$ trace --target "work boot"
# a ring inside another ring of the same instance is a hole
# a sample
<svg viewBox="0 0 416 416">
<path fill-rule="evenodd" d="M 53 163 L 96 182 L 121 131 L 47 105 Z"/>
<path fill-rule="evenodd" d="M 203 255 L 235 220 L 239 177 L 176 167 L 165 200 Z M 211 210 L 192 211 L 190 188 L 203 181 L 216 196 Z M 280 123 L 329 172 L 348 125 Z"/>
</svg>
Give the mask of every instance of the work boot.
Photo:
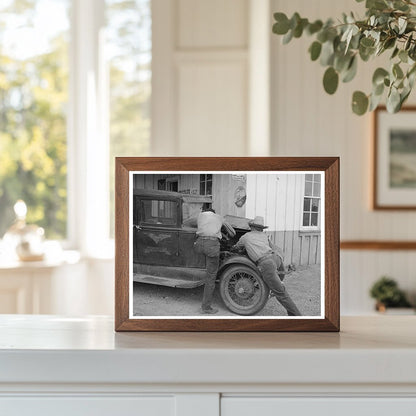
<svg viewBox="0 0 416 416">
<path fill-rule="evenodd" d="M 201 313 L 204 314 L 216 314 L 218 311 L 218 309 L 210 307 L 206 308 L 202 308 L 201 306 Z"/>
</svg>

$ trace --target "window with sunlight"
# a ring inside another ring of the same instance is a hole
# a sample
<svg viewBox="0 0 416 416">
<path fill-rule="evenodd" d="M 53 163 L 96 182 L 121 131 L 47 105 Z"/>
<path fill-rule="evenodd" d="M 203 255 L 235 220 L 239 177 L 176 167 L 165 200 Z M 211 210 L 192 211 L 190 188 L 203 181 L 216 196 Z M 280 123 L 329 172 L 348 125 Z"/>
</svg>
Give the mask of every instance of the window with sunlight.
<svg viewBox="0 0 416 416">
<path fill-rule="evenodd" d="M 97 99 L 104 97 L 103 114 L 93 114 L 103 131 L 108 133 L 108 137 L 99 136 L 107 145 L 102 153 L 97 153 L 109 170 L 101 173 L 109 179 L 109 187 L 103 185 L 107 205 L 102 209 L 110 215 L 110 223 L 106 232 L 111 239 L 114 233 L 114 156 L 144 156 L 149 154 L 151 117 L 150 113 L 152 45 L 151 0 L 98 0 L 93 2 L 69 0 L 1 0 L 0 5 L 0 240 L 14 219 L 13 205 L 22 198 L 28 206 L 27 222 L 39 225 L 45 229 L 46 238 L 61 240 L 71 239 L 73 225 L 83 214 L 82 198 L 78 198 L 73 184 L 82 184 L 85 167 L 82 163 L 94 157 L 89 147 L 79 143 L 78 126 L 84 123 L 74 109 L 77 97 L 82 100 L 82 80 L 92 78 L 82 64 L 84 57 L 105 56 L 98 65 L 98 72 L 106 74 L 103 91 L 95 91 Z M 91 42 L 79 42 L 83 33 L 91 34 L 95 16 L 105 16 L 104 28 L 100 19 L 99 33 L 90 35 Z M 76 248 L 78 233 L 73 244 Z M 84 48 L 80 53 L 76 47 Z M 85 134 L 87 143 L 89 134 Z"/>
<path fill-rule="evenodd" d="M 2 0 L 0 6 L 0 238 L 14 220 L 13 206 L 18 199 L 23 199 L 28 206 L 27 221 L 44 227 L 47 238 L 66 238 L 67 211 L 67 153 L 66 114 L 68 98 L 68 70 L 69 25 L 70 0 Z"/>
</svg>

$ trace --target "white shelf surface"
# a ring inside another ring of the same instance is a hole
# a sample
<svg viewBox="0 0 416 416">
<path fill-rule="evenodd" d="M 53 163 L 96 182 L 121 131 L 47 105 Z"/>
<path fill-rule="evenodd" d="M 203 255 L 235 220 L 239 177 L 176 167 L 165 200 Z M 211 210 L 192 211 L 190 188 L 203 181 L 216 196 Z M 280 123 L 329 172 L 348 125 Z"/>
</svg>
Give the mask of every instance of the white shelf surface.
<svg viewBox="0 0 416 416">
<path fill-rule="evenodd" d="M 113 319 L 105 317 L 90 317 L 70 318 L 40 315 L 1 315 L 0 320 L 0 383 L 128 383 L 152 385 L 185 385 L 292 384 L 350 384 L 354 383 L 416 385 L 416 316 L 387 316 L 345 317 L 341 319 L 341 333 L 115 333 Z"/>
</svg>

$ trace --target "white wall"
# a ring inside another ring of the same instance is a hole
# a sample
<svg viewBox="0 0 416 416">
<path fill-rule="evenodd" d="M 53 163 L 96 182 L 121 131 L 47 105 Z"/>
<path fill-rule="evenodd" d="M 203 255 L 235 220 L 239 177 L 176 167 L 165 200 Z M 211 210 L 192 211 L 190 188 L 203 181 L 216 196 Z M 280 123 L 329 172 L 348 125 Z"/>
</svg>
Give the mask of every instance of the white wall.
<svg viewBox="0 0 416 416">
<path fill-rule="evenodd" d="M 311 62 L 307 50 L 312 40 L 308 37 L 293 40 L 289 45 L 282 45 L 279 37 L 272 35 L 272 76 L 271 95 L 272 99 L 271 144 L 273 155 L 286 156 L 341 156 L 341 240 L 416 240 L 416 212 L 372 212 L 370 205 L 372 169 L 372 129 L 371 114 L 360 117 L 353 115 L 350 108 L 352 91 L 359 89 L 370 93 L 372 70 L 382 63 L 381 58 L 375 62 L 359 64 L 359 76 L 349 84 L 341 84 L 335 96 L 328 96 L 322 89 L 322 79 L 324 68 L 315 62 Z M 368 295 L 368 290 L 374 280 L 385 274 L 395 277 L 403 288 L 416 295 L 415 251 L 401 252 L 341 251 L 341 310 L 343 314 L 366 313 L 372 311 L 372 302 Z M 363 5 L 350 0 L 272 0 L 272 12 L 281 11 L 291 14 L 295 11 L 310 19 L 342 16 L 343 11 L 360 10 L 359 15 L 363 16 Z M 414 93 L 409 102 L 416 103 Z"/>
<path fill-rule="evenodd" d="M 152 153 L 156 155 L 207 156 L 224 155 L 243 155 L 247 152 L 248 64 L 248 0 L 153 0 L 153 57 L 152 68 L 153 86 L 152 127 Z"/>
</svg>

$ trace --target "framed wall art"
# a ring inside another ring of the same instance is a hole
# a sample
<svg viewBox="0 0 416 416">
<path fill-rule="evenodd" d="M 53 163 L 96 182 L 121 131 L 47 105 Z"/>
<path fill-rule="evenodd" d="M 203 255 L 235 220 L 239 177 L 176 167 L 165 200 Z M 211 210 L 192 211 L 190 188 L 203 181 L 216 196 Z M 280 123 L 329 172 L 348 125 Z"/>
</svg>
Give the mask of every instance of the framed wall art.
<svg viewBox="0 0 416 416">
<path fill-rule="evenodd" d="M 380 107 L 374 113 L 374 153 L 373 198 L 373 208 L 389 210 L 411 210 L 416 209 L 416 107 L 403 108 L 399 113 L 393 114 L 388 113 L 384 107 Z"/>
<path fill-rule="evenodd" d="M 339 158 L 116 158 L 116 206 L 115 331 L 339 331 Z"/>
</svg>

